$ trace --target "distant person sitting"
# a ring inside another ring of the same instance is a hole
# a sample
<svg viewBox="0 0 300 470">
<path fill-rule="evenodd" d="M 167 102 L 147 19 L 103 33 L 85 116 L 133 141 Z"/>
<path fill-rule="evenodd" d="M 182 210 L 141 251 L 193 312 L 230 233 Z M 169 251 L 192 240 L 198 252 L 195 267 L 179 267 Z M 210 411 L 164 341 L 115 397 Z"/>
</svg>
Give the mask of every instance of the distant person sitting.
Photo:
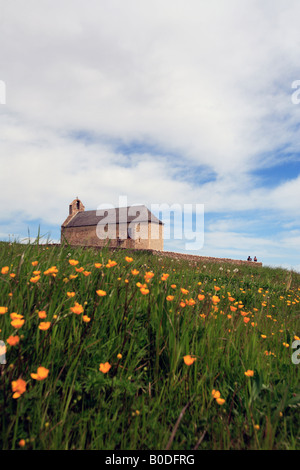
<svg viewBox="0 0 300 470">
<path fill-rule="evenodd" d="M 249 256 L 248 255 L 247 261 L 252 261 L 252 258 Z"/>
<path fill-rule="evenodd" d="M 255 255 L 254 260 L 254 262 L 257 262 L 257 259 Z"/>
</svg>

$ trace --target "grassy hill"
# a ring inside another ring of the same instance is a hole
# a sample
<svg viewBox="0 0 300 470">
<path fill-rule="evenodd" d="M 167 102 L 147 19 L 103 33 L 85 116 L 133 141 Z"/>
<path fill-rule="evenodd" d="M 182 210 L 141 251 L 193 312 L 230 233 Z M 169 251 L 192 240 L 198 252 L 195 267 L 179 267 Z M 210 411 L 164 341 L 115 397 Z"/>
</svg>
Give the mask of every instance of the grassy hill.
<svg viewBox="0 0 300 470">
<path fill-rule="evenodd" d="M 208 263 L 191 264 L 187 261 L 163 258 L 144 252 L 98 250 L 67 247 L 0 243 L 0 339 L 6 347 L 6 364 L 0 365 L 1 449 L 103 449 L 108 450 L 277 449 L 300 449 L 300 400 L 299 371 L 293 342 L 300 337 L 300 275 L 280 269 Z"/>
</svg>

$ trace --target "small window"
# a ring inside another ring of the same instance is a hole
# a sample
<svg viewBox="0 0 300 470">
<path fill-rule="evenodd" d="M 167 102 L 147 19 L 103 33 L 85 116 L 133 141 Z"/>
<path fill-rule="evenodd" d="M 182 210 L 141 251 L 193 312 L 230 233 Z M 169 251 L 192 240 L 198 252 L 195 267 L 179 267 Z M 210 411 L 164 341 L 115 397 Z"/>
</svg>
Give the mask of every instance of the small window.
<svg viewBox="0 0 300 470">
<path fill-rule="evenodd" d="M 108 232 L 108 225 L 107 223 L 104 227 L 104 232 Z"/>
<path fill-rule="evenodd" d="M 139 222 L 136 226 L 136 232 L 140 232 L 140 224 Z"/>
<path fill-rule="evenodd" d="M 80 202 L 78 199 L 76 203 L 77 210 L 81 209 L 80 208 Z"/>
</svg>

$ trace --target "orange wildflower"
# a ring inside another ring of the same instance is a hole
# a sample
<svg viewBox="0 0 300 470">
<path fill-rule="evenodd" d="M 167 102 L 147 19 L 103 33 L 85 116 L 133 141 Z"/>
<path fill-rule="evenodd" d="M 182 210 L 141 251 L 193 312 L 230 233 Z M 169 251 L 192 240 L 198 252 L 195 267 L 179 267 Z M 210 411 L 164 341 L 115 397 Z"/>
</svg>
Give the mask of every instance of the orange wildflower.
<svg viewBox="0 0 300 470">
<path fill-rule="evenodd" d="M 70 298 L 74 297 L 76 294 L 75 292 L 67 292 L 67 296 Z"/>
<path fill-rule="evenodd" d="M 134 275 L 134 276 L 139 274 L 139 271 L 135 269 L 131 271 L 132 275 Z"/>
<path fill-rule="evenodd" d="M 144 277 L 146 281 L 147 280 L 150 280 L 152 277 L 153 279 L 154 273 L 152 272 L 146 272 Z"/>
<path fill-rule="evenodd" d="M 254 375 L 254 371 L 253 370 L 249 370 L 249 369 L 243 373 L 248 377 L 253 377 Z"/>
<path fill-rule="evenodd" d="M 91 318 L 86 315 L 83 315 L 82 320 L 87 323 L 90 322 L 91 319 L 89 319 Z"/>
<path fill-rule="evenodd" d="M 7 313 L 8 309 L 7 307 L 0 307 L 0 314 L 4 314 Z"/>
<path fill-rule="evenodd" d="M 83 309 L 82 305 L 78 304 L 80 303 L 75 302 L 75 305 L 69 309 L 72 311 L 72 312 L 79 315 L 79 314 L 83 313 L 84 309 Z"/>
<path fill-rule="evenodd" d="M 230 306 L 230 310 L 233 312 L 234 312 L 238 309 L 236 307 L 232 306 Z"/>
<path fill-rule="evenodd" d="M 51 324 L 51 322 L 42 322 L 40 323 L 38 328 L 43 331 L 45 331 L 49 329 Z"/>
<path fill-rule="evenodd" d="M 110 370 L 111 366 L 109 363 L 110 362 L 106 362 L 104 363 L 100 363 L 99 370 L 100 371 L 103 373 L 107 373 Z"/>
<path fill-rule="evenodd" d="M 125 259 L 128 263 L 132 262 L 133 260 L 133 258 L 126 256 Z"/>
<path fill-rule="evenodd" d="M 40 311 L 39 310 L 38 315 L 40 319 L 45 319 L 47 316 L 46 311 Z"/>
<path fill-rule="evenodd" d="M 26 382 L 22 379 L 20 378 L 15 381 L 14 382 L 13 380 L 11 384 L 13 393 L 13 398 L 16 399 L 20 397 L 26 390 Z"/>
<path fill-rule="evenodd" d="M 12 335 L 7 338 L 7 342 L 10 346 L 14 346 L 18 344 L 20 339 L 18 335 L 12 336 Z"/>
<path fill-rule="evenodd" d="M 250 318 L 248 317 L 244 317 L 244 323 L 247 324 L 250 320 Z"/>
<path fill-rule="evenodd" d="M 149 289 L 144 288 L 146 287 L 142 287 L 141 286 L 140 291 L 143 295 L 147 295 L 149 293 Z"/>
<path fill-rule="evenodd" d="M 103 297 L 101 296 L 106 296 L 106 291 L 102 290 L 97 290 L 96 292 L 98 296 Z"/>
<path fill-rule="evenodd" d="M 46 379 L 49 373 L 49 370 L 42 366 L 37 368 L 37 373 L 31 373 L 31 377 L 36 380 L 40 381 Z"/>
<path fill-rule="evenodd" d="M 70 265 L 75 266 L 79 263 L 79 261 L 72 259 L 70 259 L 69 262 Z"/>
<path fill-rule="evenodd" d="M 38 265 L 38 261 L 34 261 L 30 264 L 32 264 L 32 266 L 37 266 Z"/>
<path fill-rule="evenodd" d="M 200 294 L 199 293 L 198 298 L 200 301 L 204 300 L 205 296 L 206 295 Z"/>
<path fill-rule="evenodd" d="M 38 276 L 31 277 L 30 280 L 31 283 L 37 283 L 40 279 L 40 275 L 36 275 Z"/>
<path fill-rule="evenodd" d="M 75 271 L 78 272 L 83 272 L 84 270 L 84 268 L 82 267 L 78 268 L 75 268 Z"/>
<path fill-rule="evenodd" d="M 11 324 L 12 326 L 17 329 L 21 328 L 24 325 L 25 321 L 26 320 L 17 318 L 13 320 L 12 319 Z"/>
<path fill-rule="evenodd" d="M 101 268 L 102 264 L 100 263 L 95 263 L 94 265 L 97 269 Z"/>
<path fill-rule="evenodd" d="M 166 281 L 168 279 L 169 275 L 170 274 L 163 273 L 161 277 L 162 282 L 163 281 Z"/>
<path fill-rule="evenodd" d="M 225 399 L 221 398 L 216 398 L 216 402 L 220 405 L 223 405 L 225 403 Z"/>
<path fill-rule="evenodd" d="M 214 295 L 214 296 L 211 297 L 213 303 L 215 304 L 219 302 L 220 302 L 220 298 L 219 297 Z"/>
<path fill-rule="evenodd" d="M 118 264 L 116 263 L 118 262 L 113 261 L 109 259 L 108 263 L 106 265 L 107 268 L 110 268 Z"/>
<path fill-rule="evenodd" d="M 191 356 L 192 355 L 185 355 L 183 358 L 186 365 L 189 366 L 193 364 L 196 360 L 196 358 Z"/>
<path fill-rule="evenodd" d="M 172 301 L 174 298 L 174 296 L 170 295 L 169 294 L 166 298 L 167 301 Z"/>
<path fill-rule="evenodd" d="M 3 267 L 2 266 L 1 273 L 2 274 L 7 274 L 9 270 L 9 267 L 7 266 Z"/>
<path fill-rule="evenodd" d="M 189 291 L 187 289 L 181 288 L 182 295 L 183 294 L 188 294 Z"/>
<path fill-rule="evenodd" d="M 220 398 L 220 392 L 215 390 L 214 388 L 212 391 L 212 397 L 216 399 L 219 398 Z"/>
</svg>

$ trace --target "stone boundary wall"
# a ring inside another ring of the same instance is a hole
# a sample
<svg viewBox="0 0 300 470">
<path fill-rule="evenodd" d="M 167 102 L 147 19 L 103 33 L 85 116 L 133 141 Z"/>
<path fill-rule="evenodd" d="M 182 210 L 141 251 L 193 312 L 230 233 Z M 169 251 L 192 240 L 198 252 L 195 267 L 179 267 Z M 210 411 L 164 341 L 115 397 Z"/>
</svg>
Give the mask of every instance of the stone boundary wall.
<svg viewBox="0 0 300 470">
<path fill-rule="evenodd" d="M 149 249 L 145 250 L 141 249 L 128 248 L 120 247 L 106 247 L 112 252 L 121 250 L 152 253 L 151 254 L 162 257 L 166 257 L 179 260 L 184 260 L 203 263 L 207 263 L 211 262 L 216 263 L 221 263 L 239 265 L 249 265 L 257 267 L 262 267 L 262 263 L 244 260 L 239 260 L 224 258 L 207 257 L 196 255 L 191 255 L 183 253 L 170 252 L 164 251 L 160 251 Z M 93 245 L 86 246 L 74 245 L 68 245 L 72 248 L 92 248 L 100 251 L 104 247 Z M 60 244 L 48 244 L 48 246 L 60 246 Z"/>
</svg>

